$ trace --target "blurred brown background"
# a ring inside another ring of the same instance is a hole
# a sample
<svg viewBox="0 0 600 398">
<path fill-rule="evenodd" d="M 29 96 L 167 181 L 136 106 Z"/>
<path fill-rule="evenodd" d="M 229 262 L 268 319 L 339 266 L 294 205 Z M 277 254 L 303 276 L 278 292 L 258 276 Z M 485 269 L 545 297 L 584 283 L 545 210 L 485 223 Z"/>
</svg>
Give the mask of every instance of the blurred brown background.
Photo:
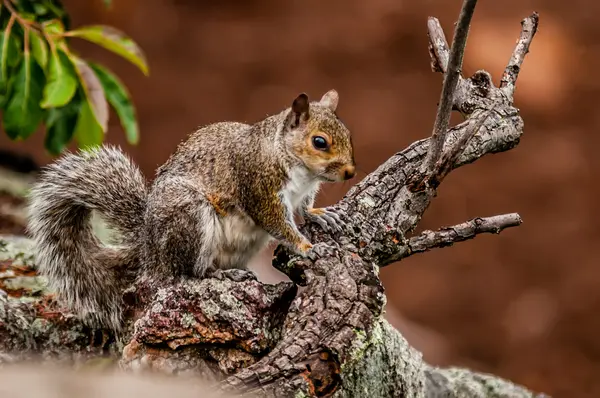
<svg viewBox="0 0 600 398">
<path fill-rule="evenodd" d="M 535 10 L 540 13 L 540 27 L 517 84 L 516 105 L 521 109 L 526 128 L 521 144 L 511 152 L 489 157 L 453 173 L 442 186 L 420 227 L 433 229 L 479 216 L 518 211 L 525 221 L 521 227 L 415 257 L 382 270 L 389 301 L 390 319 L 432 364 L 462 365 L 499 375 L 558 397 L 600 397 L 600 256 L 594 246 L 600 241 L 599 210 L 594 175 L 600 171 L 597 148 L 600 143 L 599 81 L 596 72 L 600 66 L 600 3 L 591 0 L 479 1 L 467 47 L 464 69 L 466 76 L 481 68 L 492 72 L 497 84 L 519 32 L 519 21 Z M 141 143 L 136 147 L 127 146 L 116 116 L 112 114 L 108 142 L 121 144 L 140 165 L 149 178 L 188 133 L 203 124 L 224 120 L 255 121 L 286 106 L 301 90 L 316 98 L 332 87 L 340 92 L 339 114 L 354 132 L 359 169 L 370 172 L 393 153 L 430 133 L 441 86 L 441 75 L 430 73 L 425 21 L 428 15 L 439 17 L 449 39 L 460 7 L 460 0 L 328 0 L 233 0 L 216 2 L 199 0 L 115 0 L 112 10 L 103 10 L 102 1 L 64 0 L 75 25 L 107 22 L 124 30 L 138 42 L 148 55 L 152 77 L 147 78 L 126 62 L 93 45 L 77 42 L 76 47 L 87 57 L 106 63 L 126 81 L 137 107 L 141 126 Z M 0 133 L 0 148 L 31 154 L 41 163 L 48 162 L 41 132 L 26 143 L 12 143 Z M 350 186 L 328 186 L 319 200 L 325 204 L 335 202 Z M 269 254 L 260 259 L 265 270 Z"/>
</svg>

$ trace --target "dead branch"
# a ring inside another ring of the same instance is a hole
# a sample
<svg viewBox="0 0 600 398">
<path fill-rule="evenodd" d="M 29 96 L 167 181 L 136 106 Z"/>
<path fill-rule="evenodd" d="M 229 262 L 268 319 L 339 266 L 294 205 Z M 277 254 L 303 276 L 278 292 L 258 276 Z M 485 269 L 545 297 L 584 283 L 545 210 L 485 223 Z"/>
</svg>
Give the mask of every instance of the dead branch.
<svg viewBox="0 0 600 398">
<path fill-rule="evenodd" d="M 509 62 L 505 70 L 501 80 L 500 87 L 508 96 L 512 98 L 516 87 L 516 81 L 525 57 L 529 50 L 530 45 L 537 31 L 539 20 L 539 16 L 537 12 L 533 12 L 532 15 L 526 18 L 521 21 L 521 33 Z"/>
<path fill-rule="evenodd" d="M 450 50 L 443 31 L 438 19 L 434 17 L 429 17 L 427 22 L 429 43 L 428 48 L 430 54 L 431 68 L 433 72 L 437 72 L 446 73 L 449 59 L 449 54 Z M 459 74 L 459 82 L 461 78 Z"/>
<path fill-rule="evenodd" d="M 454 226 L 442 228 L 436 231 L 426 230 L 422 232 L 418 235 L 410 238 L 407 244 L 402 246 L 402 251 L 395 256 L 388 259 L 382 259 L 380 265 L 381 267 L 410 256 L 414 254 L 423 253 L 435 248 L 441 248 L 453 245 L 453 244 L 475 238 L 479 234 L 487 233 L 498 234 L 507 228 L 519 226 L 522 222 L 521 217 L 516 213 L 507 214 L 481 218 L 476 218 Z"/>
<path fill-rule="evenodd" d="M 421 171 L 430 176 L 434 171 L 435 165 L 439 160 L 445 140 L 448 129 L 454 94 L 460 76 L 467 38 L 471 21 L 477 0 L 464 0 L 463 4 L 455 30 L 448 63 L 444 77 L 443 85 L 435 121 L 428 155 L 426 160 L 422 165 Z M 436 47 L 434 47 L 434 53 L 440 54 L 442 51 L 436 51 Z"/>
</svg>

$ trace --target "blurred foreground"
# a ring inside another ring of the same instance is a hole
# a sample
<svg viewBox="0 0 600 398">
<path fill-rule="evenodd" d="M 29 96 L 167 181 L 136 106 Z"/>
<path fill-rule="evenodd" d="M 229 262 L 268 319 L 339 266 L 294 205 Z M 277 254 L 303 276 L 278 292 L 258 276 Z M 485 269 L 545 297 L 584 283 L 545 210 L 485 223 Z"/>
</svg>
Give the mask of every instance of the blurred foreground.
<svg viewBox="0 0 600 398">
<path fill-rule="evenodd" d="M 76 371 L 54 366 L 48 366 L 42 367 L 30 364 L 29 365 L 7 366 L 0 369 L 0 396 L 7 398 L 127 398 L 135 397 L 154 398 L 163 398 L 169 396 L 180 398 L 225 398 L 229 396 L 213 393 L 213 387 L 207 382 L 201 382 L 180 377 L 169 377 L 158 375 L 137 375 L 114 371 L 102 371 L 91 369 L 83 369 Z"/>
</svg>

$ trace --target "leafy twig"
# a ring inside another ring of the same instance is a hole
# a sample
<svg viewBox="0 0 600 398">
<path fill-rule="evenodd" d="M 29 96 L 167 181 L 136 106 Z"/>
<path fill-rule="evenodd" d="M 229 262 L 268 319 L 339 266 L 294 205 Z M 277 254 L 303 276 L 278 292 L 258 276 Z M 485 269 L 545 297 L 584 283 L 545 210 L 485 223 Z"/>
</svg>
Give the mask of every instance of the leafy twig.
<svg viewBox="0 0 600 398">
<path fill-rule="evenodd" d="M 12 139 L 26 139 L 44 122 L 46 128 L 45 147 L 51 155 L 59 155 L 73 138 L 81 147 L 101 145 L 107 128 L 108 108 L 107 101 L 115 109 L 125 132 L 128 143 L 137 144 L 139 129 L 131 96 L 122 82 L 108 69 L 99 67 L 91 68 L 85 64 L 86 72 L 85 76 L 79 73 L 84 61 L 75 55 L 66 40 L 71 37 L 77 37 L 97 44 L 121 56 L 138 67 L 145 75 L 149 74 L 146 57 L 140 47 L 124 33 L 112 27 L 104 25 L 92 25 L 66 31 L 63 23 L 64 11 L 61 6 L 53 6 L 49 4 L 30 14 L 21 13 L 16 0 L 0 0 L 0 5 L 5 7 L 10 15 L 5 31 L 0 64 L 0 90 L 6 98 L 1 107 L 4 132 Z M 32 64 L 19 62 L 23 55 L 29 56 L 30 51 L 34 59 Z M 16 21 L 21 28 L 13 37 L 9 34 Z M 94 86 L 94 95 L 90 96 L 90 85 Z M 21 92 L 14 88 L 22 88 Z"/>
<path fill-rule="evenodd" d="M 11 0 L 3 0 L 4 5 L 10 13 L 12 18 L 16 19 L 16 20 L 23 28 L 24 32 L 28 31 L 28 29 L 32 28 L 39 31 L 43 30 L 34 22 L 26 19 L 22 17 L 19 13 L 14 7 Z"/>
</svg>

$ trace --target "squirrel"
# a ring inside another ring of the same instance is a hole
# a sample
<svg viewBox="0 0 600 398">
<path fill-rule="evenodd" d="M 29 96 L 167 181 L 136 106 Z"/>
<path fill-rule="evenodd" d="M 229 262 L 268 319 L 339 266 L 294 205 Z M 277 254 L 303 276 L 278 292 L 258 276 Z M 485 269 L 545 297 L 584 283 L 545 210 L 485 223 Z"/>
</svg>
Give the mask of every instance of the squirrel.
<svg viewBox="0 0 600 398">
<path fill-rule="evenodd" d="M 299 255 L 306 256 L 313 245 L 298 229 L 293 217 L 296 213 L 328 230 L 340 230 L 344 223 L 335 212 L 325 208 L 313 208 L 315 197 L 322 182 L 344 182 L 356 175 L 352 137 L 349 130 L 336 114 L 340 95 L 331 89 L 318 101 L 310 101 L 305 93 L 298 95 L 289 107 L 252 125 L 235 122 L 217 122 L 200 128 L 188 136 L 164 164 L 159 167 L 152 185 L 148 185 L 139 168 L 118 147 L 106 145 L 81 150 L 77 153 L 67 153 L 44 169 L 30 191 L 28 229 L 36 248 L 37 268 L 69 310 L 90 326 L 121 331 L 123 318 L 123 291 L 137 278 L 144 276 L 202 278 L 220 270 L 246 269 L 248 261 L 271 240 L 278 240 Z M 98 212 L 103 220 L 120 235 L 119 246 L 103 246 L 91 229 L 90 219 L 92 210 Z"/>
</svg>

